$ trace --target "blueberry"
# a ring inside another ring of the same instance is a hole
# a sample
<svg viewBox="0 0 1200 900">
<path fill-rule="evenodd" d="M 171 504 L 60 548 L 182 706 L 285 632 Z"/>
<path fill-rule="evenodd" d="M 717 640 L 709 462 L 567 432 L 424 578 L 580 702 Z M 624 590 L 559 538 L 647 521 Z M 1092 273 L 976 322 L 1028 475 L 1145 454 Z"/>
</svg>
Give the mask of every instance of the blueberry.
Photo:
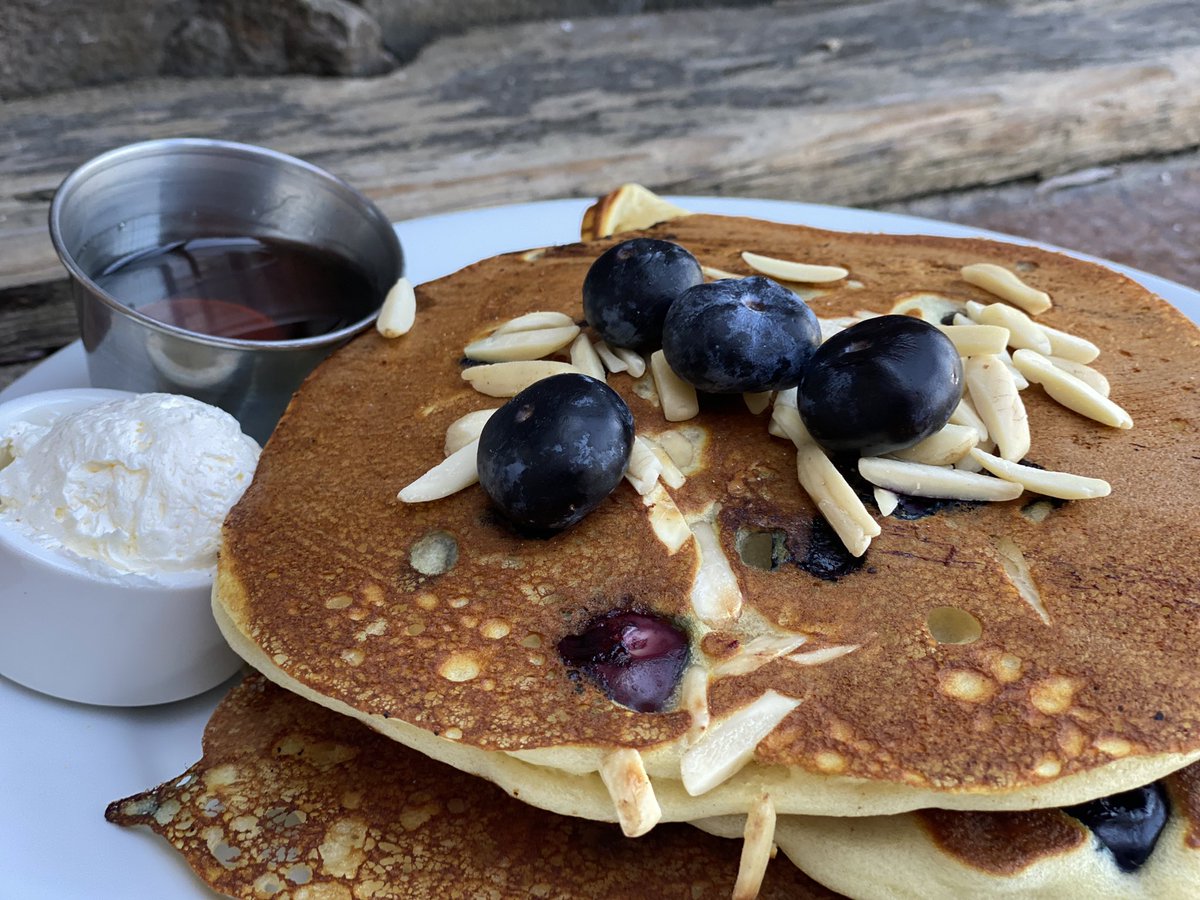
<svg viewBox="0 0 1200 900">
<path fill-rule="evenodd" d="M 1150 785 L 1078 805 L 1064 808 L 1064 811 L 1084 824 L 1096 835 L 1097 839 L 1113 853 L 1116 864 L 1124 872 L 1132 872 L 1141 867 L 1149 857 L 1170 815 L 1170 807 L 1165 791 L 1159 783 Z"/>
<path fill-rule="evenodd" d="M 663 322 L 669 308 L 678 295 L 688 288 L 704 281 L 699 263 L 685 248 L 670 242 L 645 238 L 637 238 L 617 244 L 599 257 L 590 268 L 583 285 L 583 309 L 588 324 L 610 345 L 645 352 L 657 350 L 661 346 Z"/>
<path fill-rule="evenodd" d="M 639 712 L 660 712 L 673 694 L 688 660 L 688 641 L 686 633 L 665 619 L 651 614 L 623 611 L 615 611 L 594 619 L 581 634 L 564 637 L 558 644 L 559 656 L 567 666 L 578 668 L 615 702 Z"/>
<path fill-rule="evenodd" d="M 489 418 L 480 435 L 477 462 L 480 484 L 499 509 L 517 526 L 539 530 L 560 530 L 575 524 L 604 500 L 620 482 L 629 460 L 634 433 L 633 416 L 620 396 L 600 380 L 581 374 L 560 374 L 538 381 L 512 398 Z"/>
<path fill-rule="evenodd" d="M 800 298 L 773 281 L 759 276 L 722 280 L 695 286 L 684 292 L 669 309 L 663 330 L 663 354 L 674 372 L 700 390 L 717 393 L 736 393 L 786 389 L 797 385 L 809 360 L 820 344 L 820 328 L 816 316 Z"/>
<path fill-rule="evenodd" d="M 868 319 L 837 334 L 822 344 L 812 358 L 798 389 L 798 407 L 804 423 L 815 440 L 833 452 L 855 451 L 865 455 L 876 455 L 910 447 L 942 428 L 962 398 L 962 363 L 954 344 L 937 328 L 915 317 L 891 315 Z"/>
</svg>

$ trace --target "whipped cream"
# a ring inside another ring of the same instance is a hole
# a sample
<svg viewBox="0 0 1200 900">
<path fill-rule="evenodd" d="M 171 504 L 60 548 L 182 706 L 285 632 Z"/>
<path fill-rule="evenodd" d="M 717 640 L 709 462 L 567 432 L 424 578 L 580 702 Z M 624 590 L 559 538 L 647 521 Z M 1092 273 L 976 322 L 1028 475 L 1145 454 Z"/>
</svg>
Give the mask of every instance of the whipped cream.
<svg viewBox="0 0 1200 900">
<path fill-rule="evenodd" d="M 119 572 L 149 575 L 209 569 L 215 566 L 221 523 L 251 481 L 260 450 L 256 442 L 242 433 L 237 420 L 222 410 L 181 395 L 145 394 L 99 404 L 61 417 L 47 424 L 13 423 L 0 436 L 0 521 L 14 526 L 45 547 L 103 563 Z"/>
</svg>

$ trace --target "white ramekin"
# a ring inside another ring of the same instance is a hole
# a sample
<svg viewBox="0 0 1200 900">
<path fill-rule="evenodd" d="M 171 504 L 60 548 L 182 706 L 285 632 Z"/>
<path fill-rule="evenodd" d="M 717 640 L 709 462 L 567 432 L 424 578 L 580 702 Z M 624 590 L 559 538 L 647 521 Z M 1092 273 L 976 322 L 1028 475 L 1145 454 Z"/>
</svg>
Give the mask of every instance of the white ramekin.
<svg viewBox="0 0 1200 900">
<path fill-rule="evenodd" d="M 210 603 L 212 572 L 205 570 L 148 577 L 109 570 L 106 565 L 47 548 L 0 519 L 0 674 L 41 693 L 79 702 L 117 706 L 139 706 L 179 700 L 203 692 L 230 677 L 241 666 L 241 659 L 229 648 L 213 620 Z M 45 422 L 50 415 L 74 412 L 108 400 L 131 396 L 130 392 L 83 388 L 55 390 L 24 396 L 0 405 L 0 433 L 13 421 Z"/>
</svg>

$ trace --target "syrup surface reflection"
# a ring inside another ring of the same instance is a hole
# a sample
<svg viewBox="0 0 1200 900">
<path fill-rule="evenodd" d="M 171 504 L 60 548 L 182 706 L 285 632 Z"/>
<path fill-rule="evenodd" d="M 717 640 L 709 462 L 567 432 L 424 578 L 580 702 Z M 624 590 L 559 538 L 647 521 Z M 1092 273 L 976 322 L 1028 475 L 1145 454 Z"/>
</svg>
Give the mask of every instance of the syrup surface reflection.
<svg viewBox="0 0 1200 900">
<path fill-rule="evenodd" d="M 261 341 L 281 341 L 311 337 L 340 329 L 367 316 L 379 300 L 364 273 L 337 255 L 292 242 L 248 237 L 213 237 L 192 239 L 149 249 L 117 260 L 96 277 L 96 282 L 111 295 L 150 318 L 194 332 L 221 337 Z"/>
</svg>

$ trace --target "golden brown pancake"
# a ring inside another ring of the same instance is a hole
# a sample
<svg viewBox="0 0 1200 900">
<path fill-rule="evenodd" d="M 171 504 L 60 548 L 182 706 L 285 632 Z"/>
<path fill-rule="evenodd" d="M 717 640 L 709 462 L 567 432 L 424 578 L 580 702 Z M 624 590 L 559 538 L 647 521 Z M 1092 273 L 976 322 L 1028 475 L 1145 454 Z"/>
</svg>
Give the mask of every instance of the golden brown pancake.
<svg viewBox="0 0 1200 900">
<path fill-rule="evenodd" d="M 205 728 L 202 759 L 175 780 L 109 805 L 105 817 L 119 825 L 145 825 L 169 841 L 203 881 L 221 894 L 254 900 L 272 896 L 334 900 L 357 898 L 541 897 L 550 898 L 604 897 L 727 898 L 738 869 L 738 843 L 707 836 L 685 826 L 664 827 L 640 840 L 624 838 L 616 827 L 548 814 L 508 797 L 493 786 L 424 757 L 346 718 L 277 688 L 259 676 L 250 676 L 224 699 Z M 762 898 L 835 898 L 783 861 L 769 868 L 761 894 Z"/>
<path fill-rule="evenodd" d="M 1055 405 L 1036 385 L 1023 393 L 1034 437 L 1029 459 L 1043 467 L 1105 478 L 1114 486 L 1110 498 L 1048 506 L 1034 498 L 948 510 L 911 521 L 887 518 L 860 566 L 827 580 L 812 573 L 820 530 L 813 504 L 796 483 L 794 446 L 767 435 L 765 416 L 749 415 L 739 398 L 704 398 L 699 418 L 675 425 L 664 420 L 645 379 L 608 378 L 633 411 L 638 434 L 686 433 L 699 441 L 695 467 L 672 498 L 684 515 L 696 519 L 719 503 L 715 526 L 746 601 L 741 622 L 706 640 L 688 601 L 697 561 L 693 541 L 671 556 L 654 534 L 641 498 L 625 483 L 579 525 L 546 541 L 524 538 L 503 523 L 478 486 L 429 504 L 401 505 L 394 494 L 440 460 L 446 427 L 464 413 L 499 404 L 474 392 L 461 378 L 463 346 L 505 320 L 531 310 L 555 309 L 579 318 L 582 277 L 612 239 L 496 257 L 419 288 L 416 326 L 399 341 L 365 334 L 331 358 L 304 384 L 264 451 L 255 480 L 226 523 L 214 609 L 233 646 L 271 678 L 455 766 L 491 777 L 531 802 L 567 813 L 612 819 L 613 805 L 595 773 L 609 749 L 640 749 L 667 821 L 742 811 L 765 789 L 783 813 L 867 815 L 921 807 L 1020 809 L 1075 803 L 1152 781 L 1200 756 L 1200 567 L 1194 511 L 1200 504 L 1200 335 L 1181 314 L 1130 280 L 1101 267 L 1045 251 L 980 240 L 836 233 L 741 219 L 689 215 L 645 232 L 684 245 L 704 264 L 745 275 L 740 251 L 847 267 L 851 277 L 808 299 L 819 316 L 889 310 L 897 297 L 916 290 L 990 303 L 994 298 L 960 279 L 960 266 L 985 261 L 1012 267 L 1056 304 L 1037 321 L 1089 338 L 1103 350 L 1097 364 L 1136 423 L 1130 432 L 1104 427 Z M 756 749 L 752 763 L 716 789 L 691 798 L 679 783 L 679 757 L 691 719 L 684 710 L 640 714 L 619 706 L 559 662 L 555 645 L 601 613 L 626 608 L 650 610 L 689 624 L 695 663 L 707 666 L 763 629 L 805 635 L 808 649 L 855 647 L 854 651 L 812 667 L 777 659 L 751 673 L 712 679 L 707 700 L 716 723 L 772 690 L 801 703 Z M 964 610 L 983 625 L 972 643 L 938 643 L 926 623 L 932 609 Z M 412 547 L 435 533 L 453 536 L 458 559 L 444 574 L 424 575 L 411 564 Z M 739 560 L 738 536 L 773 531 L 783 535 L 781 564 L 769 572 Z M 1044 621 L 1007 572 L 1002 547 L 1019 547 L 1047 614 Z"/>
<path fill-rule="evenodd" d="M 1023 812 L 967 812 L 930 809 L 891 816 L 847 818 L 781 816 L 774 834 L 781 850 L 803 870 L 827 886 L 861 900 L 954 900 L 961 897 L 1010 896 L 1051 899 L 1066 897 L 1160 900 L 1194 898 L 1200 881 L 1200 764 L 1193 764 L 1161 780 L 1171 813 L 1144 862 L 1125 865 L 1078 819 L 1056 808 Z M 698 824 L 707 831 L 732 837 L 742 834 L 741 821 L 709 820 Z"/>
</svg>

